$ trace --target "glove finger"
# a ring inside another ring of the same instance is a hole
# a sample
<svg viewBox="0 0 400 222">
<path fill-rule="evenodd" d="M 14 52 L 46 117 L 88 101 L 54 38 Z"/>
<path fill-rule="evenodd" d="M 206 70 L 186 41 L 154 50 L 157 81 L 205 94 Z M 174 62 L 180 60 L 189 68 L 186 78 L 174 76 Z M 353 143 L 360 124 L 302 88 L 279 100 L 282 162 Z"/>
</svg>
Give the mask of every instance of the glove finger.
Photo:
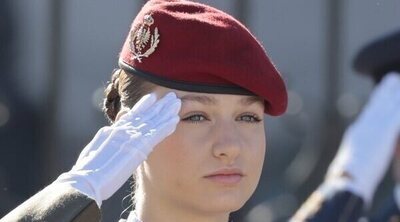
<svg viewBox="0 0 400 222">
<path fill-rule="evenodd" d="M 131 136 L 139 134 L 141 134 L 141 130 L 140 129 L 147 127 L 148 124 L 146 123 L 141 123 L 140 125 L 136 126 L 131 126 L 126 129 L 126 132 L 130 134 Z"/>
<path fill-rule="evenodd" d="M 157 116 L 153 117 L 153 119 L 149 120 L 149 124 L 150 123 L 153 125 L 159 125 L 164 122 L 165 122 L 173 117 L 177 116 L 181 108 L 181 103 L 180 99 L 176 99 L 173 103 L 169 105 L 165 105 L 162 109 Z"/>
<path fill-rule="evenodd" d="M 148 109 L 154 105 L 157 99 L 155 93 L 151 93 L 142 97 L 133 107 L 133 108 L 126 112 L 126 114 L 120 116 L 119 120 L 113 125 L 117 126 L 121 125 L 131 120 L 133 116 L 144 112 Z"/>
<path fill-rule="evenodd" d="M 129 111 L 129 108 L 125 107 L 121 107 L 123 108 L 118 112 L 116 118 L 115 116 L 115 120 L 113 126 L 117 126 L 125 121 L 119 121 L 121 117 L 126 115 Z"/>
<path fill-rule="evenodd" d="M 157 97 L 155 93 L 151 93 L 142 97 L 133 107 L 130 111 L 130 114 L 140 113 L 145 111 L 149 108 L 157 101 Z"/>
<path fill-rule="evenodd" d="M 175 131 L 177 126 L 180 121 L 180 117 L 179 116 L 175 116 L 171 118 L 170 118 L 167 122 L 161 123 L 161 125 L 156 128 L 160 129 L 158 131 L 159 136 L 164 139 L 166 137 L 170 135 Z"/>
<path fill-rule="evenodd" d="M 99 168 L 98 172 L 95 177 L 91 177 L 95 184 L 102 184 L 99 187 L 99 192 L 102 200 L 105 200 L 112 196 L 132 175 L 137 168 L 146 158 L 140 151 L 136 150 L 128 153 L 121 150 L 116 152 L 103 167 Z"/>
<path fill-rule="evenodd" d="M 160 112 L 163 108 L 165 106 L 169 106 L 176 100 L 176 96 L 175 93 L 171 92 L 170 92 L 161 99 L 154 104 L 154 106 L 150 107 L 147 111 L 139 115 L 135 116 L 136 117 L 132 120 L 130 121 L 135 121 L 138 123 L 146 123 L 151 119 L 158 116 Z"/>
<path fill-rule="evenodd" d="M 77 162 L 77 167 L 81 167 L 85 169 L 95 169 L 104 164 L 113 154 L 119 150 L 124 143 L 130 139 L 130 134 L 125 131 L 130 128 L 124 127 L 120 127 L 113 130 L 104 142 L 99 145 L 97 149 L 90 152 L 86 155 L 86 157 Z"/>
<path fill-rule="evenodd" d="M 152 151 L 154 147 L 167 137 L 173 133 L 176 129 L 177 125 L 178 124 L 180 120 L 179 116 L 175 116 L 164 122 L 154 128 L 147 130 L 146 133 L 145 133 L 141 135 L 142 139 L 140 142 L 142 144 L 138 146 L 143 153 L 147 155 Z"/>
<path fill-rule="evenodd" d="M 110 126 L 106 126 L 106 127 L 101 128 L 96 134 L 93 139 L 89 142 L 81 152 L 78 158 L 77 162 L 78 162 L 82 159 L 88 156 L 90 152 L 96 151 L 100 146 L 108 137 L 111 133 L 112 132 L 112 128 Z"/>
</svg>

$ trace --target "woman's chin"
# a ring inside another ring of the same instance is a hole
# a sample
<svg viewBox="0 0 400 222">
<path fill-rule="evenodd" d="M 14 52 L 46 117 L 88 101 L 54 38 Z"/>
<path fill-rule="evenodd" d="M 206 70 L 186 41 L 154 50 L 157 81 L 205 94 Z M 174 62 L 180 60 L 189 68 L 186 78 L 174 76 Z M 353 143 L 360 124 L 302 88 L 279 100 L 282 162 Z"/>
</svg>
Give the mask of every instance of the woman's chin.
<svg viewBox="0 0 400 222">
<path fill-rule="evenodd" d="M 214 198 L 210 199 L 206 204 L 205 207 L 211 211 L 220 212 L 226 212 L 228 213 L 236 211 L 242 208 L 249 198 L 242 198 L 223 196 L 224 197 Z"/>
</svg>

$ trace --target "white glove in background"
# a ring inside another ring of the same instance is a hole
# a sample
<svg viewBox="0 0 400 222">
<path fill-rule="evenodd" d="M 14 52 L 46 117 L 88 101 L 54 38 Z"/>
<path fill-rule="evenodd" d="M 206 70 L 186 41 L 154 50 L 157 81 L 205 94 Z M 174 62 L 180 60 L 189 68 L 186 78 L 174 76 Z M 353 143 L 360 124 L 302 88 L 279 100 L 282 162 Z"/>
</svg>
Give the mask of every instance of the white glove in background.
<svg viewBox="0 0 400 222">
<path fill-rule="evenodd" d="M 148 156 L 155 146 L 168 136 L 174 132 L 180 119 L 178 115 L 181 105 L 180 99 L 173 93 L 169 93 L 157 102 L 156 94 L 150 94 L 145 96 L 135 104 L 136 105 L 111 126 L 101 128 L 89 144 L 82 151 L 76 163 L 70 171 L 60 175 L 54 183 L 62 183 L 70 185 L 82 193 L 95 200 L 100 208 L 102 201 L 110 197 L 126 182 L 136 169 Z"/>
<path fill-rule="evenodd" d="M 357 119 L 346 131 L 343 137 L 339 150 L 330 166 L 328 170 L 326 183 L 343 188 L 361 196 L 367 205 L 370 203 L 377 186 L 386 172 L 391 162 L 394 152 L 398 136 L 400 136 L 400 75 L 397 73 L 389 73 L 384 78 L 380 84 L 374 90 L 369 101 L 360 115 Z M 340 177 L 344 172 L 351 178 Z"/>
<path fill-rule="evenodd" d="M 400 209 L 400 184 L 396 184 L 393 191 L 394 193 L 394 198 L 397 208 Z"/>
</svg>

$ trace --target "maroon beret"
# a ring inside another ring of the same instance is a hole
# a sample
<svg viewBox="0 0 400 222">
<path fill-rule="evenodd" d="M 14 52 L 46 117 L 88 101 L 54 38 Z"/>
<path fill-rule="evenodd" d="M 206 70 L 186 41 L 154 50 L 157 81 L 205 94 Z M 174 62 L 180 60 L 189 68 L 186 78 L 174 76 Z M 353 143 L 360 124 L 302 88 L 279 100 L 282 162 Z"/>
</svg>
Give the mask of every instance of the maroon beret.
<svg viewBox="0 0 400 222">
<path fill-rule="evenodd" d="M 279 73 L 272 63 L 261 45 L 245 26 L 228 14 L 209 6 L 203 4 L 181 0 L 150 0 L 145 4 L 132 23 L 131 29 L 120 53 L 119 66 L 127 72 L 141 77 L 149 81 L 162 86 L 179 90 L 197 92 L 248 95 L 256 95 L 262 97 L 265 102 L 265 112 L 271 115 L 279 115 L 285 112 L 287 105 L 287 93 L 285 85 Z"/>
</svg>

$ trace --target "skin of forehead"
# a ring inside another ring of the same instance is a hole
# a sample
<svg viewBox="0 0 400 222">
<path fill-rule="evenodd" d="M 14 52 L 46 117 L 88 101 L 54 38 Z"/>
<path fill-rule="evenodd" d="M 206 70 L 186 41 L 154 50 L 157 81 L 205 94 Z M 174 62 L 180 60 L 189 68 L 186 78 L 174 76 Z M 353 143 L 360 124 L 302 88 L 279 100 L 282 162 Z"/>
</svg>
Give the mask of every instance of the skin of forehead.
<svg viewBox="0 0 400 222">
<path fill-rule="evenodd" d="M 195 101 L 200 102 L 206 105 L 214 105 L 218 104 L 218 99 L 215 97 L 219 95 L 234 96 L 240 96 L 238 95 L 223 94 L 205 93 L 191 92 L 172 89 L 160 86 L 156 86 L 156 88 L 152 91 L 157 94 L 158 99 L 162 98 L 164 95 L 171 91 L 176 93 L 178 98 L 182 98 L 182 102 L 191 101 Z M 244 98 L 242 98 L 239 100 L 242 105 L 250 105 L 254 103 L 256 103 L 263 107 L 264 107 L 264 102 L 262 98 L 255 96 L 247 96 L 239 95 Z"/>
</svg>

